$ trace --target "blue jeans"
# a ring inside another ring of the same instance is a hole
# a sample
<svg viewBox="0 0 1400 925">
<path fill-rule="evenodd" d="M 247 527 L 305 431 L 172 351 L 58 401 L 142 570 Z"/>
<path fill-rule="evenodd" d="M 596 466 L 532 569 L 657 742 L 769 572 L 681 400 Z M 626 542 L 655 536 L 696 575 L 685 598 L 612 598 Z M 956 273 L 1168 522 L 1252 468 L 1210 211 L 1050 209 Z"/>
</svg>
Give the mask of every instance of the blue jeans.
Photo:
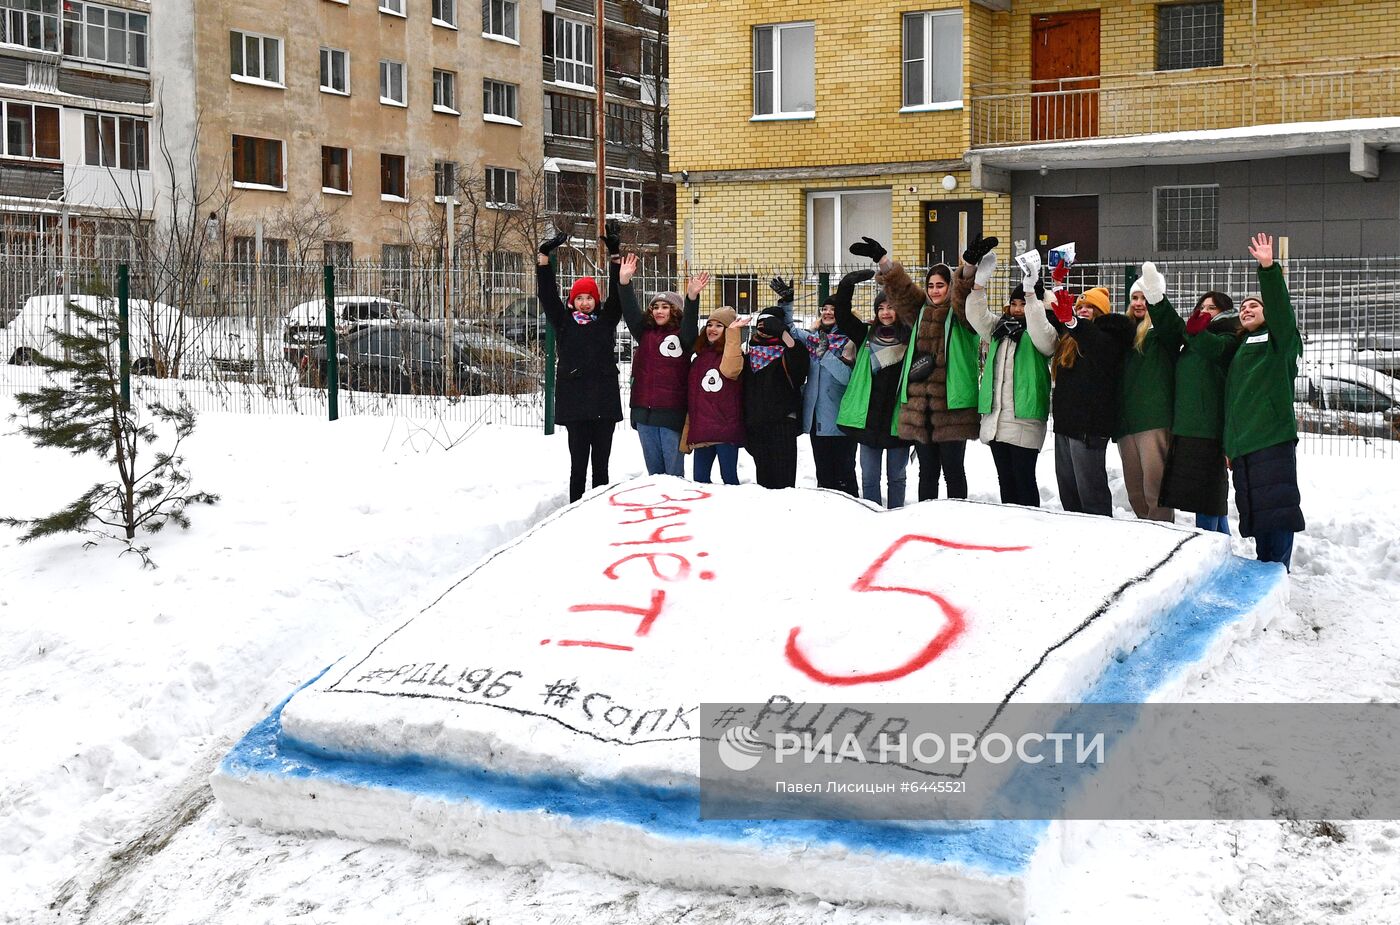
<svg viewBox="0 0 1400 925">
<path fill-rule="evenodd" d="M 904 506 L 906 491 L 906 473 L 911 448 L 905 446 L 882 450 L 861 444 L 859 451 L 861 475 L 862 498 L 882 505 L 881 487 L 882 461 L 888 484 L 888 509 L 895 509 Z"/>
<path fill-rule="evenodd" d="M 648 475 L 663 474 L 684 477 L 684 457 L 679 448 L 681 432 L 657 425 L 639 424 L 637 428 Z"/>
<path fill-rule="evenodd" d="M 692 449 L 693 462 L 692 467 L 695 482 L 710 484 L 713 463 L 718 458 L 721 476 L 724 484 L 731 485 L 739 484 L 737 469 L 739 446 L 735 444 L 719 444 Z"/>
<path fill-rule="evenodd" d="M 1284 564 L 1287 570 L 1291 571 L 1291 556 L 1294 543 L 1295 533 L 1287 530 L 1269 530 L 1267 531 L 1258 531 L 1255 536 L 1257 559 L 1262 562 L 1278 562 Z"/>
<path fill-rule="evenodd" d="M 1228 515 L 1212 515 L 1196 514 L 1196 528 L 1221 533 L 1227 536 L 1232 535 L 1229 526 Z"/>
</svg>

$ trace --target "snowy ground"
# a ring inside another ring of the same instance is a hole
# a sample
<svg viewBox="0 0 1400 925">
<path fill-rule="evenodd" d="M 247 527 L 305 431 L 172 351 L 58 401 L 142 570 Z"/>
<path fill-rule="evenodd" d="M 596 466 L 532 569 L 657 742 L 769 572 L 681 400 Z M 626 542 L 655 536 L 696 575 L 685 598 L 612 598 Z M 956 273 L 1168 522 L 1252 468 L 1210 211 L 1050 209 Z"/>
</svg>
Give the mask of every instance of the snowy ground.
<svg viewBox="0 0 1400 925">
<path fill-rule="evenodd" d="M 666 889 L 573 869 L 509 868 L 349 841 L 272 835 L 234 823 L 210 799 L 206 776 L 234 741 L 283 696 L 369 633 L 431 599 L 479 557 L 564 503 L 564 439 L 508 427 L 482 427 L 449 447 L 466 425 L 205 414 L 187 448 L 196 484 L 224 495 L 218 507 L 195 510 L 193 529 L 151 539 L 155 570 L 74 537 L 18 546 L 14 531 L 0 532 L 0 702 L 9 706 L 0 722 L 0 922 L 445 922 L 913 922 L 924 918 L 892 908 L 832 906 L 786 895 L 737 896 Z M 1059 870 L 1032 922 L 1392 922 L 1400 905 L 1400 823 L 1147 823 L 1072 823 Z M 1309 531 L 1298 539 L 1290 616 L 1232 652 L 1224 666 L 1189 689 L 1195 701 L 1400 701 L 1400 532 L 1394 459 L 1304 456 L 1300 464 Z M 0 514 L 47 513 L 86 487 L 93 465 L 31 448 L 7 421 L 0 429 L 4 482 Z M 989 453 L 974 446 L 967 455 L 972 496 L 991 499 L 996 487 Z M 612 472 L 619 479 L 641 471 L 635 437 L 619 429 Z M 822 560 L 824 540 L 812 537 L 791 551 L 794 564 Z M 1053 490 L 1052 460 L 1042 457 L 1041 485 Z M 2 394 L 0 418 L 15 410 L 11 396 Z M 544 563 L 521 581 L 549 579 Z M 1131 551 L 1097 550 L 1088 563 Z"/>
</svg>

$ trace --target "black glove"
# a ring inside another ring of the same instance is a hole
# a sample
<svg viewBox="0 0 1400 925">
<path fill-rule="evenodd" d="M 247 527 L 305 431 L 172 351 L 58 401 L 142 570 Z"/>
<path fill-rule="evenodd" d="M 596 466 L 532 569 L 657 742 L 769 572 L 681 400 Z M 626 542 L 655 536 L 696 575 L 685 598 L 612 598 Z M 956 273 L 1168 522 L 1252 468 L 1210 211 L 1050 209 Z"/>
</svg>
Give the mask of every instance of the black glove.
<svg viewBox="0 0 1400 925">
<path fill-rule="evenodd" d="M 889 253 L 879 242 L 869 237 L 863 237 L 861 242 L 850 245 L 849 250 L 853 255 L 864 256 L 877 263 Z"/>
<path fill-rule="evenodd" d="M 621 251 L 620 224 L 616 219 L 610 219 L 605 224 L 605 234 L 600 237 L 604 242 L 610 256 L 615 256 L 620 255 Z"/>
<path fill-rule="evenodd" d="M 539 253 L 548 255 L 568 240 L 569 236 L 568 232 L 561 232 L 539 245 Z"/>
<path fill-rule="evenodd" d="M 794 301 L 794 280 L 784 281 L 781 276 L 776 276 L 769 282 L 770 288 L 777 294 L 779 303 L 785 303 Z"/>
<path fill-rule="evenodd" d="M 873 279 L 876 274 L 875 269 L 866 269 L 850 272 L 843 276 L 838 285 L 838 288 L 849 288 L 853 290 L 856 285 Z"/>
<path fill-rule="evenodd" d="M 979 234 L 969 245 L 963 253 L 963 259 L 968 265 L 976 266 L 984 256 L 996 248 L 999 242 L 996 237 L 984 237 Z"/>
<path fill-rule="evenodd" d="M 773 339 L 778 339 L 787 328 L 781 316 L 768 312 L 760 315 L 754 325 L 755 332 L 766 338 Z"/>
</svg>

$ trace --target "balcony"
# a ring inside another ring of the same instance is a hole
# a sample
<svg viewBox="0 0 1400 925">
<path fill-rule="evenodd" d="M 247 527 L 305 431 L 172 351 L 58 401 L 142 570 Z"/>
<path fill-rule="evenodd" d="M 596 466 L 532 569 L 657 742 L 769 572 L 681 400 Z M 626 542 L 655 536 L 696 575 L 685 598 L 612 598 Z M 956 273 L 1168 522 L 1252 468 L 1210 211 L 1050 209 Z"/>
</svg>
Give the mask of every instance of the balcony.
<svg viewBox="0 0 1400 925">
<path fill-rule="evenodd" d="M 1181 133 L 1185 136 L 1215 130 L 1361 119 L 1383 119 L 1400 114 L 1400 54 L 1184 70 L 1033 81 L 974 84 L 971 88 L 971 146 L 973 150 L 1094 139 L 1128 139 L 1133 136 Z"/>
</svg>

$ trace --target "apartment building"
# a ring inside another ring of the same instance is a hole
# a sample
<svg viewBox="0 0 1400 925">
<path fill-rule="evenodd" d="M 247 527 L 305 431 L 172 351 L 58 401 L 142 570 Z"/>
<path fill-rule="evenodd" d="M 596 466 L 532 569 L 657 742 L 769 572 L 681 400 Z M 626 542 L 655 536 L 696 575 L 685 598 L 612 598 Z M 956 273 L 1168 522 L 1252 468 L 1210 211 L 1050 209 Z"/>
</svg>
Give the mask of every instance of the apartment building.
<svg viewBox="0 0 1400 925">
<path fill-rule="evenodd" d="M 66 244 L 76 254 L 93 253 L 103 239 L 115 239 L 128 221 L 149 221 L 152 196 L 150 164 L 152 125 L 150 5 L 146 0 L 116 0 L 102 4 L 71 0 L 0 0 L 0 115 L 6 128 L 0 139 L 0 254 L 58 256 Z M 60 233 L 64 215 L 68 217 L 68 236 Z"/>
<path fill-rule="evenodd" d="M 407 262 L 416 243 L 441 237 L 448 201 L 463 205 L 454 219 L 519 209 L 542 183 L 539 19 L 514 0 L 244 0 L 162 0 L 153 19 L 155 52 L 152 73 L 163 144 L 177 156 L 154 164 L 158 188 L 199 191 L 228 259 L 252 259 L 260 232 L 264 259 Z"/>
<path fill-rule="evenodd" d="M 675 188 L 669 167 L 668 13 L 666 0 L 610 0 L 605 5 L 603 69 L 597 69 L 594 3 L 590 0 L 545 0 L 543 16 L 544 88 L 544 148 L 547 182 L 547 210 L 557 215 L 562 224 L 577 222 L 579 226 L 596 214 L 596 81 L 603 80 L 605 98 L 606 214 L 623 222 L 630 241 L 652 251 L 672 252 L 675 242 Z"/>
<path fill-rule="evenodd" d="M 813 267 L 848 264 L 847 244 L 867 234 L 889 242 L 895 255 L 916 262 L 955 258 L 967 238 L 980 231 L 1042 247 L 1074 239 L 1082 260 L 1239 256 L 1254 228 L 1288 236 L 1294 256 L 1400 254 L 1400 99 L 1400 33 L 1394 28 L 1395 4 L 1381 0 L 1157 2 L 1146 0 L 969 0 L 944 4 L 838 3 L 833 0 L 775 0 L 766 3 L 688 4 L 673 11 L 673 170 L 684 181 L 678 211 L 686 255 L 701 265 L 741 260 Z"/>
</svg>

